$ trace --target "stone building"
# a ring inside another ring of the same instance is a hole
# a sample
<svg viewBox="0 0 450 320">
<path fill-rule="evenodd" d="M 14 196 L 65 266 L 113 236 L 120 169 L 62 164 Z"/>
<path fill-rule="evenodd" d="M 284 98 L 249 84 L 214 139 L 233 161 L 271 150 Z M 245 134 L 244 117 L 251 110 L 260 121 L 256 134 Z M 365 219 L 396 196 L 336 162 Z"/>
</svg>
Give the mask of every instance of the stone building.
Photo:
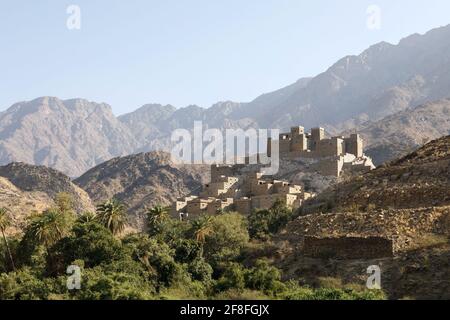
<svg viewBox="0 0 450 320">
<path fill-rule="evenodd" d="M 171 213 L 173 217 L 187 218 L 185 217 L 194 218 L 203 214 L 215 214 L 220 212 L 233 210 L 245 215 L 249 214 L 254 210 L 270 209 L 276 201 L 280 201 L 289 207 L 294 209 L 300 207 L 303 201 L 312 196 L 312 194 L 304 192 L 302 186 L 290 184 L 286 181 L 278 180 L 264 180 L 261 173 L 257 172 L 249 172 L 235 176 L 226 176 L 226 174 L 237 174 L 231 166 L 223 166 L 213 165 L 211 168 L 211 182 L 205 185 L 199 197 L 194 196 L 177 199 L 172 206 Z"/>
<path fill-rule="evenodd" d="M 364 155 L 363 148 L 363 141 L 359 134 L 352 134 L 348 137 L 337 136 L 329 138 L 325 138 L 325 130 L 322 128 L 313 128 L 310 133 L 306 133 L 303 127 L 291 127 L 291 132 L 280 134 L 278 141 L 280 156 L 293 159 L 300 158 L 316 159 L 317 161 L 315 168 L 320 174 L 340 177 L 343 171 L 351 171 L 355 169 L 359 171 L 367 171 L 374 168 L 373 164 L 370 158 Z M 272 152 L 272 145 L 274 142 L 269 137 L 267 145 L 267 154 L 270 156 Z M 353 164 L 359 166 L 354 168 Z"/>
<path fill-rule="evenodd" d="M 303 201 L 315 195 L 305 192 L 301 186 L 291 184 L 287 181 L 268 179 L 264 179 L 259 171 L 245 170 L 246 164 L 237 165 L 211 165 L 211 182 L 204 186 L 198 197 L 194 196 L 177 199 L 172 206 L 171 214 L 175 217 L 190 218 L 205 214 L 215 214 L 222 211 L 233 210 L 245 215 L 250 214 L 253 210 L 270 209 L 277 200 L 294 209 L 300 207 Z M 348 137 L 337 137 L 326 138 L 324 128 L 314 128 L 307 134 L 302 126 L 291 127 L 291 132 L 280 134 L 278 142 L 279 146 L 280 157 L 294 160 L 298 158 L 306 158 L 312 162 L 309 168 L 323 175 L 340 177 L 343 172 L 364 172 L 374 168 L 371 159 L 365 156 L 363 152 L 363 141 L 358 134 L 352 134 Z M 267 146 L 267 155 L 271 155 L 273 141 L 269 138 Z"/>
</svg>

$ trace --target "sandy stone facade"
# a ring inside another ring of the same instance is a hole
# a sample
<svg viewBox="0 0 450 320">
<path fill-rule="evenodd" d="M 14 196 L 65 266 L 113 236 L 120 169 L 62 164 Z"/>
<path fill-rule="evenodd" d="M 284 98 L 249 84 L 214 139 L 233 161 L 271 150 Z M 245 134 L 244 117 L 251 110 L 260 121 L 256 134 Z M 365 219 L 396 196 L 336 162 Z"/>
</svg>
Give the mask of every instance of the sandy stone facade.
<svg viewBox="0 0 450 320">
<path fill-rule="evenodd" d="M 302 186 L 290 184 L 288 181 L 276 180 L 265 177 L 258 171 L 248 171 L 243 174 L 241 170 L 247 166 L 239 163 L 239 165 L 211 165 L 211 182 L 204 186 L 198 197 L 193 196 L 177 199 L 172 206 L 171 215 L 183 219 L 190 218 L 205 214 L 214 214 L 225 211 L 236 211 L 244 215 L 248 215 L 254 210 L 262 210 L 271 208 L 275 202 L 280 201 L 292 209 L 299 208 L 305 200 L 316 195 L 304 191 Z M 278 142 L 279 146 L 280 156 L 288 159 L 307 158 L 313 161 L 311 169 L 322 175 L 339 177 L 345 172 L 364 172 L 375 168 L 370 158 L 365 156 L 363 152 L 363 139 L 357 134 L 352 134 L 348 137 L 338 137 L 326 138 L 324 128 L 313 128 L 310 133 L 306 133 L 303 127 L 291 127 L 291 132 L 280 134 Z M 271 156 L 273 140 L 268 139 L 267 150 L 267 155 Z"/>
<path fill-rule="evenodd" d="M 211 175 L 212 179 L 210 183 L 205 185 L 199 197 L 191 196 L 178 199 L 173 203 L 171 212 L 172 216 L 182 219 L 191 218 L 204 214 L 216 214 L 225 211 L 236 211 L 244 215 L 248 215 L 254 210 L 270 209 L 276 201 L 280 201 L 289 207 L 294 209 L 300 207 L 303 201 L 313 196 L 311 193 L 304 192 L 302 186 L 290 184 L 289 182 L 280 180 L 264 179 L 261 173 L 257 172 L 249 172 L 235 176 L 228 176 L 226 175 L 236 174 L 235 169 L 231 166 L 212 165 L 211 170 Z"/>
<path fill-rule="evenodd" d="M 328 138 L 325 137 L 325 130 L 322 128 L 313 128 L 310 133 L 306 133 L 303 127 L 291 127 L 291 132 L 280 134 L 278 141 L 280 156 L 294 159 L 301 158 L 317 159 L 316 171 L 323 175 L 340 177 L 343 172 L 351 172 L 356 169 L 359 172 L 372 170 L 374 166 L 371 159 L 363 154 L 363 140 L 359 134 L 352 134 L 348 137 L 339 136 Z M 267 154 L 270 156 L 272 152 L 272 145 L 274 142 L 269 137 L 267 147 Z"/>
</svg>

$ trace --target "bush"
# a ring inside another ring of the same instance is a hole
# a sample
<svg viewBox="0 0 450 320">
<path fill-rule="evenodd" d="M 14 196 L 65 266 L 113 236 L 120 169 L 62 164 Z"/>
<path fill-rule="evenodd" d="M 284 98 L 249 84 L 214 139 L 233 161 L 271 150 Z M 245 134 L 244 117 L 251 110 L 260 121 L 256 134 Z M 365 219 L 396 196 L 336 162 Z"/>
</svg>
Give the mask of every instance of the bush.
<svg viewBox="0 0 450 320">
<path fill-rule="evenodd" d="M 201 249 L 200 245 L 197 241 L 190 239 L 178 239 L 177 241 L 173 243 L 173 246 L 175 250 L 175 259 L 177 262 L 184 263 L 189 263 L 193 261 L 200 256 L 200 253 Z"/>
<path fill-rule="evenodd" d="M 220 262 L 231 261 L 239 256 L 241 249 L 245 247 L 249 240 L 246 221 L 242 215 L 235 213 L 229 213 L 217 216 L 214 216 L 212 222 L 213 233 L 206 238 L 206 242 L 204 248 L 205 259 L 215 268 Z"/>
<path fill-rule="evenodd" d="M 124 252 L 119 241 L 115 238 L 109 230 L 96 222 L 90 222 L 86 223 L 77 223 L 73 228 L 73 235 L 60 240 L 51 248 L 50 253 L 53 258 L 56 262 L 54 271 L 59 274 L 65 272 L 66 267 L 76 260 L 83 260 L 87 268 L 89 268 L 119 260 L 124 258 Z"/>
<path fill-rule="evenodd" d="M 28 268 L 24 268 L 15 272 L 0 274 L 0 300 L 42 300 L 47 298 L 51 291 L 46 282 L 45 282 L 40 279 Z"/>
<path fill-rule="evenodd" d="M 207 284 L 211 284 L 213 270 L 211 266 L 206 262 L 204 258 L 197 258 L 188 265 L 188 271 L 191 275 L 192 279 L 195 280 L 203 282 Z"/>
<path fill-rule="evenodd" d="M 257 290 L 262 291 L 266 293 L 274 294 L 284 289 L 281 280 L 281 274 L 280 270 L 270 265 L 268 261 L 264 259 L 256 261 L 256 266 L 247 272 L 246 277 L 246 283 L 248 288 Z"/>
<path fill-rule="evenodd" d="M 244 289 L 246 285 L 245 278 L 245 272 L 243 268 L 240 264 L 236 263 L 229 263 L 226 267 L 222 275 L 219 279 L 216 284 L 216 292 L 224 291 L 232 289 L 235 290 L 240 291 Z"/>
<path fill-rule="evenodd" d="M 94 267 L 96 268 L 83 270 L 82 277 L 81 290 L 73 290 L 73 296 L 75 299 L 86 300 L 147 300 L 152 298 L 153 288 L 150 286 L 137 275 L 126 271 L 118 272 L 111 272 L 99 267 Z"/>
<path fill-rule="evenodd" d="M 164 286 L 168 287 L 178 280 L 180 273 L 184 272 L 181 266 L 174 261 L 174 252 L 167 244 L 159 242 L 155 239 L 151 238 L 146 235 L 133 235 L 124 239 L 123 243 L 127 251 L 135 261 L 140 261 L 149 273 L 155 275 L 158 286 Z"/>
<path fill-rule="evenodd" d="M 326 287 L 317 289 L 313 289 L 299 286 L 296 282 L 292 281 L 286 283 L 284 291 L 278 294 L 278 297 L 284 300 L 381 300 L 385 299 L 384 293 L 380 290 L 358 290 L 348 287 L 338 288 Z"/>
<path fill-rule="evenodd" d="M 248 217 L 249 223 L 249 233 L 251 237 L 256 239 L 267 240 L 272 235 L 276 233 L 286 226 L 291 219 L 293 214 L 291 209 L 287 208 L 281 201 L 276 201 L 272 208 L 268 210 L 253 211 Z"/>
</svg>

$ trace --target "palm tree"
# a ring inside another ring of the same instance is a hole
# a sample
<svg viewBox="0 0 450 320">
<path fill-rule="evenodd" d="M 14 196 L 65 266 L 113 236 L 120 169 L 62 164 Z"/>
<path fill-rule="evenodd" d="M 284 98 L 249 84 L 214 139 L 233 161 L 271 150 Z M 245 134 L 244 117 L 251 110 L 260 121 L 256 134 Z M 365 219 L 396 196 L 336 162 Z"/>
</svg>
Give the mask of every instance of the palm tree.
<svg viewBox="0 0 450 320">
<path fill-rule="evenodd" d="M 14 261 L 9 245 L 8 241 L 5 235 L 5 230 L 11 225 L 11 221 L 6 208 L 0 208 L 0 231 L 2 232 L 2 236 L 8 253 L 11 264 L 12 267 L 14 271 L 16 270 Z"/>
<path fill-rule="evenodd" d="M 147 223 L 148 231 L 151 236 L 155 236 L 160 234 L 163 229 L 164 223 L 168 220 L 169 216 L 169 208 L 167 207 L 163 207 L 159 205 L 157 205 L 147 211 Z"/>
<path fill-rule="evenodd" d="M 126 226 L 127 216 L 124 205 L 115 199 L 113 199 L 97 206 L 97 220 L 104 226 L 111 231 L 111 233 L 115 236 L 119 234 L 124 230 Z"/>
<path fill-rule="evenodd" d="M 163 207 L 158 205 L 152 208 L 147 212 L 148 222 L 151 224 L 158 224 L 164 222 L 169 216 L 169 208 L 167 207 Z"/>
<path fill-rule="evenodd" d="M 49 262 L 48 270 L 54 270 L 55 260 L 50 249 L 53 245 L 67 235 L 71 227 L 73 217 L 70 213 L 62 211 L 58 208 L 52 208 L 45 211 L 40 215 L 33 217 L 27 231 L 35 240 L 39 244 L 43 245 L 47 252 L 48 264 Z"/>
<path fill-rule="evenodd" d="M 78 217 L 77 221 L 81 223 L 87 223 L 95 221 L 97 218 L 97 216 L 95 212 L 86 211 L 88 212 L 84 212 Z"/>
<path fill-rule="evenodd" d="M 29 229 L 36 240 L 40 244 L 44 245 L 48 251 L 49 248 L 59 240 L 63 238 L 67 233 L 70 225 L 66 215 L 57 208 L 53 208 L 43 212 L 43 214 L 35 217 L 32 221 Z"/>
<path fill-rule="evenodd" d="M 211 235 L 214 231 L 212 223 L 212 217 L 208 216 L 204 216 L 197 219 L 192 222 L 192 226 L 193 234 L 196 240 L 200 245 L 200 256 L 203 256 L 203 248 L 206 241 L 206 238 Z"/>
</svg>

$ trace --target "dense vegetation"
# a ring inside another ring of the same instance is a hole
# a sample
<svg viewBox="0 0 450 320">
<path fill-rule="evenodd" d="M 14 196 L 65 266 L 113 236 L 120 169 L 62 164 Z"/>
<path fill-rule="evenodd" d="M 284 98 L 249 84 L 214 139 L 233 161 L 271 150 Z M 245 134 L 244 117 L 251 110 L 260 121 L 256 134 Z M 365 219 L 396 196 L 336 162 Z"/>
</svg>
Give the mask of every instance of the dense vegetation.
<svg viewBox="0 0 450 320">
<path fill-rule="evenodd" d="M 73 211 L 70 196 L 63 193 L 56 196 L 56 207 L 31 216 L 20 237 L 6 237 L 5 232 L 12 222 L 7 209 L 0 209 L 0 229 L 3 239 L 0 249 L 0 299 L 380 299 L 384 297 L 382 292 L 358 290 L 350 287 L 314 288 L 303 287 L 293 280 L 283 282 L 281 271 L 272 265 L 270 260 L 252 252 L 269 242 L 271 236 L 286 224 L 293 213 L 278 202 L 272 209 L 253 213 L 248 219 L 236 213 L 223 213 L 212 216 L 204 216 L 192 221 L 179 221 L 170 217 L 167 208 L 155 207 L 148 211 L 147 233 L 126 234 L 126 214 L 123 205 L 114 200 L 99 205 L 95 213 L 85 213 L 76 217 Z M 68 290 L 68 266 L 77 266 L 81 272 L 81 289 Z"/>
</svg>

